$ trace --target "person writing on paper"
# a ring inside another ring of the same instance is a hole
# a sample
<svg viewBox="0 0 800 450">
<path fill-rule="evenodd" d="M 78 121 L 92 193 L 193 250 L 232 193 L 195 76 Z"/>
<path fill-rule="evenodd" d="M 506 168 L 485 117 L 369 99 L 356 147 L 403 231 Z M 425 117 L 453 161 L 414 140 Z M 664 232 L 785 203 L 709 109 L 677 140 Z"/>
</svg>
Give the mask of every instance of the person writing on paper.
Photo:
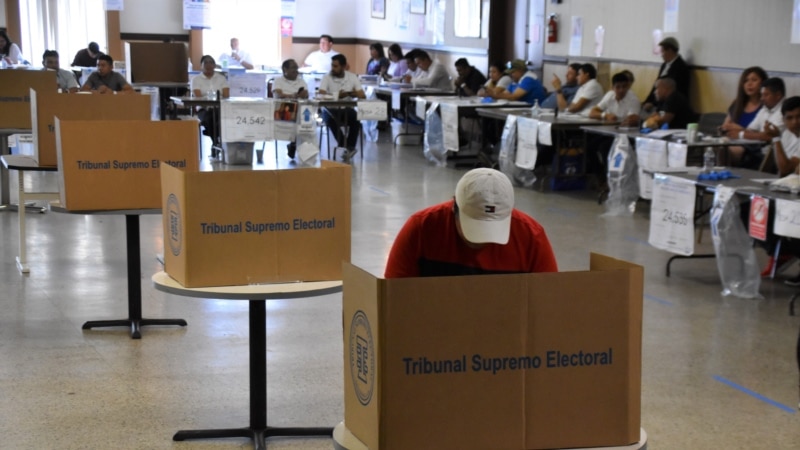
<svg viewBox="0 0 800 450">
<path fill-rule="evenodd" d="M 610 122 L 619 122 L 621 127 L 638 127 L 639 121 L 639 112 L 641 108 L 640 101 L 630 89 L 630 83 L 628 77 L 623 72 L 615 74 L 612 78 L 612 90 L 606 93 L 599 103 L 590 110 L 589 117 L 594 119 L 598 119 Z"/>
<path fill-rule="evenodd" d="M 389 46 L 388 51 L 389 66 L 386 71 L 381 74 L 383 79 L 390 81 L 397 81 L 401 80 L 408 70 L 407 60 L 404 56 L 401 47 L 396 43 Z"/>
<path fill-rule="evenodd" d="M 542 108 L 557 110 L 565 110 L 572 101 L 580 86 L 578 84 L 578 73 L 581 67 L 580 63 L 572 63 L 567 68 L 565 76 L 565 80 L 564 84 L 556 74 L 553 75 L 552 83 L 554 90 L 541 104 Z"/>
<path fill-rule="evenodd" d="M 121 74 L 113 70 L 113 59 L 108 55 L 103 54 L 98 57 L 97 67 L 97 71 L 91 73 L 80 90 L 100 94 L 112 94 L 117 92 L 128 93 L 133 93 L 134 91 L 132 87 Z"/>
<path fill-rule="evenodd" d="M 499 91 L 496 90 L 491 96 L 496 99 L 503 99 L 515 101 L 523 101 L 532 105 L 537 101 L 541 104 L 546 95 L 544 88 L 533 72 L 528 71 L 527 65 L 522 59 L 515 59 L 507 64 L 505 73 L 510 76 L 512 81 L 507 90 Z"/>
<path fill-rule="evenodd" d="M 79 87 L 74 74 L 70 71 L 60 68 L 59 53 L 54 50 L 46 50 L 43 55 L 43 62 L 44 70 L 48 70 L 55 71 L 57 76 L 57 84 L 59 89 L 65 93 L 73 93 L 78 91 Z"/>
<path fill-rule="evenodd" d="M 566 112 L 588 116 L 592 108 L 599 103 L 603 96 L 603 90 L 601 85 L 596 80 L 596 70 L 594 66 L 588 63 L 582 65 L 578 71 L 577 80 L 579 87 L 570 103 L 566 106 Z M 553 84 L 557 91 L 563 88 L 556 77 Z"/>
<path fill-rule="evenodd" d="M 12 42 L 5 30 L 0 30 L 0 59 L 4 64 L 13 65 L 20 64 L 22 60 L 21 51 L 18 45 Z"/>
<path fill-rule="evenodd" d="M 414 78 L 413 83 L 419 87 L 433 88 L 445 91 L 453 91 L 449 73 L 441 63 L 434 62 L 426 51 L 422 50 L 418 50 L 415 56 L 415 62 L 422 72 L 418 77 Z"/>
<path fill-rule="evenodd" d="M 696 116 L 688 101 L 681 93 L 677 91 L 675 81 L 670 78 L 659 78 L 656 83 L 656 111 L 645 120 L 642 128 L 659 129 L 665 124 L 671 129 L 685 129 L 688 123 L 692 123 L 696 122 Z"/>
<path fill-rule="evenodd" d="M 507 88 L 512 82 L 510 76 L 504 74 L 504 64 L 499 61 L 495 61 L 489 65 L 489 78 L 484 85 L 478 92 L 478 96 L 485 97 L 490 97 L 496 93 L 507 89 Z"/>
<path fill-rule="evenodd" d="M 294 59 L 287 59 L 282 64 L 283 76 L 275 79 L 273 86 L 272 94 L 274 98 L 285 99 L 307 99 L 309 96 L 307 83 L 298 74 L 299 67 L 297 63 Z M 287 143 L 287 154 L 290 159 L 294 159 L 296 152 L 296 142 Z"/>
<path fill-rule="evenodd" d="M 220 57 L 220 62 L 228 67 L 237 68 L 243 68 L 249 70 L 253 70 L 254 66 L 250 57 L 250 54 L 240 49 L 238 38 L 232 38 L 230 41 L 231 53 L 223 53 Z"/>
<path fill-rule="evenodd" d="M 320 84 L 319 93 L 323 95 L 331 94 L 336 98 L 342 99 L 347 98 L 365 99 L 366 97 L 358 77 L 353 73 L 345 70 L 347 63 L 346 57 L 340 53 L 331 57 L 331 71 L 324 76 Z M 361 124 L 357 118 L 356 111 L 351 107 L 344 107 L 333 111 L 322 107 L 323 119 L 330 130 L 334 132 L 335 138 L 340 147 L 344 143 L 347 150 L 343 155 L 343 160 L 348 161 L 357 153 L 356 145 L 361 128 Z M 347 126 L 347 136 L 343 135 L 341 128 L 342 122 Z"/>
<path fill-rule="evenodd" d="M 486 81 L 486 77 L 476 68 L 470 65 L 466 58 L 461 58 L 455 61 L 455 66 L 458 76 L 453 82 L 459 96 L 475 96 L 477 93 L 483 86 Z"/>
<path fill-rule="evenodd" d="M 487 168 L 479 168 L 470 171 L 463 175 L 456 186 L 454 199 L 426 208 L 412 215 L 403 226 L 392 245 L 385 270 L 384 278 L 447 276 L 510 273 L 558 272 L 557 264 L 551 245 L 543 227 L 528 215 L 514 208 L 514 189 L 508 177 L 500 171 Z"/>
<path fill-rule="evenodd" d="M 229 84 L 225 76 L 220 73 L 215 71 L 216 67 L 216 62 L 212 56 L 208 55 L 204 55 L 201 59 L 202 72 L 194 77 L 191 82 L 191 91 L 193 96 L 198 97 L 208 97 L 215 98 L 218 94 L 227 99 L 230 95 Z M 216 158 L 216 150 L 212 145 L 217 145 L 220 137 L 221 123 L 219 115 L 219 109 L 215 107 L 200 108 L 197 112 L 200 123 L 203 127 L 203 134 L 210 137 L 212 140 L 211 158 Z"/>
<path fill-rule="evenodd" d="M 778 173 L 782 177 L 787 175 L 796 171 L 800 162 L 800 97 L 794 96 L 783 101 L 781 107 L 782 117 L 785 128 L 782 132 L 778 126 L 768 122 L 765 125 L 765 132 L 773 137 L 771 141 Z"/>
<path fill-rule="evenodd" d="M 303 66 L 310 67 L 316 72 L 325 73 L 330 72 L 332 65 L 332 57 L 339 54 L 338 52 L 332 49 L 334 40 L 330 35 L 324 34 L 320 36 L 319 45 L 319 50 L 310 53 L 306 58 Z"/>
</svg>

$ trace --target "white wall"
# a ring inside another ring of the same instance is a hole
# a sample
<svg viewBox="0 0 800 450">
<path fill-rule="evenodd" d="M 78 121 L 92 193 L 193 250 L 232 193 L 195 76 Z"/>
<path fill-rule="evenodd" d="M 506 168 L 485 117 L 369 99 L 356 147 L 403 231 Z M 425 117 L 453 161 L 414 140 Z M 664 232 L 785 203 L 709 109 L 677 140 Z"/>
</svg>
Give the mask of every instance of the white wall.
<svg viewBox="0 0 800 450">
<path fill-rule="evenodd" d="M 0 27 L 5 28 L 7 24 L 6 20 L 5 11 L 5 0 L 0 0 Z"/>
<path fill-rule="evenodd" d="M 682 54 L 694 65 L 742 68 L 758 64 L 768 70 L 795 72 L 799 71 L 800 45 L 789 43 L 793 0 L 684 0 L 679 3 L 678 33 L 666 33 L 680 40 Z M 606 58 L 654 62 L 661 62 L 660 57 L 653 54 L 653 29 L 663 29 L 665 0 L 572 0 L 557 4 L 546 3 L 547 14 L 554 12 L 559 15 L 560 22 L 559 43 L 545 45 L 546 55 L 567 56 L 572 15 L 583 17 L 583 37 L 581 56 L 594 56 L 594 31 L 601 24 L 605 29 L 605 50 L 602 56 Z"/>
<path fill-rule="evenodd" d="M 182 0 L 126 0 L 124 4 L 124 9 L 120 13 L 120 33 L 161 34 L 187 34 L 188 30 L 183 30 Z"/>
</svg>

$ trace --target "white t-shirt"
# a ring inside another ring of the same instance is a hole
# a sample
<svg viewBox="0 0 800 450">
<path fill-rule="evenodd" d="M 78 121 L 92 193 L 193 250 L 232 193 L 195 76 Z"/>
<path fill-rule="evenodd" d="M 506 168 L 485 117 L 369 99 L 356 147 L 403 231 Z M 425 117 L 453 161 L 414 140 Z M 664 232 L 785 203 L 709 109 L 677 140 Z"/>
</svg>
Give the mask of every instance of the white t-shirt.
<svg viewBox="0 0 800 450">
<path fill-rule="evenodd" d="M 57 83 L 59 88 L 65 91 L 74 88 L 79 89 L 80 87 L 78 84 L 74 74 L 70 71 L 63 69 L 59 68 L 57 72 Z"/>
<path fill-rule="evenodd" d="M 433 62 L 429 67 L 427 71 L 423 71 L 419 76 L 413 79 L 414 83 L 419 86 L 434 88 L 446 91 L 453 91 L 453 86 L 450 80 L 450 76 L 445 68 L 441 63 Z"/>
<path fill-rule="evenodd" d="M 408 69 L 404 75 L 410 75 L 412 80 L 417 78 L 424 72 L 418 67 L 414 70 Z M 404 77 L 400 77 L 398 78 L 393 80 L 397 81 L 402 79 Z"/>
<path fill-rule="evenodd" d="M 16 43 L 12 43 L 9 49 L 9 53 L 6 55 L 0 54 L 0 56 L 4 57 L 8 57 L 10 60 L 10 64 L 21 64 L 23 58 L 21 54 L 21 50 Z"/>
<path fill-rule="evenodd" d="M 330 73 L 325 75 L 322 80 L 319 87 L 320 91 L 324 91 L 329 94 L 341 91 L 358 91 L 363 89 L 359 79 L 354 73 L 345 70 L 344 76 L 340 78 L 332 76 Z"/>
<path fill-rule="evenodd" d="M 498 81 L 495 86 L 497 88 L 502 88 L 507 89 L 510 84 L 512 83 L 512 79 L 507 75 L 503 75 Z M 484 87 L 490 87 L 492 83 L 492 79 L 488 79 L 484 85 Z"/>
<path fill-rule="evenodd" d="M 243 67 L 241 63 L 246 62 L 252 65 L 253 64 L 251 59 L 249 53 L 239 50 L 237 52 L 240 58 L 240 60 L 233 59 L 232 53 L 225 53 L 220 56 L 220 64 L 221 66 L 223 61 L 227 61 L 227 66 L 230 67 L 239 68 Z"/>
<path fill-rule="evenodd" d="M 221 91 L 225 88 L 229 88 L 229 84 L 226 78 L 220 72 L 215 72 L 211 78 L 207 78 L 203 73 L 201 73 L 193 77 L 191 83 L 191 89 L 200 91 L 202 95 L 209 91 Z"/>
<path fill-rule="evenodd" d="M 291 95 L 295 94 L 302 88 L 306 91 L 308 91 L 308 86 L 301 76 L 297 76 L 295 80 L 289 80 L 283 76 L 274 79 L 273 86 L 273 97 L 277 98 L 274 94 L 276 90 L 280 90 L 283 95 Z"/>
<path fill-rule="evenodd" d="M 764 124 L 768 121 L 777 127 L 783 132 L 785 129 L 781 110 L 783 101 L 782 99 L 778 104 L 771 109 L 768 109 L 764 104 L 758 112 L 755 117 L 747 127 L 747 129 L 761 132 L 764 131 Z"/>
<path fill-rule="evenodd" d="M 309 54 L 306 58 L 304 62 L 307 66 L 311 66 L 316 72 L 329 72 L 331 69 L 332 57 L 340 53 L 334 50 L 324 53 L 320 49 Z"/>
<path fill-rule="evenodd" d="M 601 111 L 613 114 L 619 118 L 622 119 L 634 114 L 639 114 L 641 108 L 641 104 L 637 96 L 632 91 L 628 90 L 625 96 L 621 101 L 617 101 L 615 93 L 613 90 L 606 93 L 599 103 L 596 105 Z"/>
<path fill-rule="evenodd" d="M 796 158 L 800 158 L 800 138 L 790 131 L 788 130 L 784 130 L 781 136 L 781 143 L 785 154 L 787 159 Z"/>
<path fill-rule="evenodd" d="M 581 86 L 580 86 L 573 99 L 571 104 L 577 103 L 582 97 L 589 101 L 579 113 L 579 114 L 587 116 L 591 109 L 600 102 L 603 96 L 603 88 L 595 79 L 591 79 Z"/>
</svg>

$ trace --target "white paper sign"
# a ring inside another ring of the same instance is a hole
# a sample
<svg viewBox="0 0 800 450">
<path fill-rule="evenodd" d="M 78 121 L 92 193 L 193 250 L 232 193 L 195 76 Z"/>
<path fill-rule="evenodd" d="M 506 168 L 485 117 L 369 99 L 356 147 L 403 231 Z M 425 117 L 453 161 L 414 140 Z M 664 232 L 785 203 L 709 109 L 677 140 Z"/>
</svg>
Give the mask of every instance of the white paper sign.
<svg viewBox="0 0 800 450">
<path fill-rule="evenodd" d="M 687 163 L 687 157 L 688 147 L 686 144 L 678 143 L 669 143 L 667 149 L 667 167 L 686 167 Z"/>
<path fill-rule="evenodd" d="M 266 98 L 266 73 L 244 73 L 242 74 L 233 74 L 229 75 L 230 91 L 230 95 L 233 97 Z"/>
<path fill-rule="evenodd" d="M 530 170 L 534 168 L 538 154 L 537 142 L 539 133 L 539 121 L 535 119 L 523 117 L 519 117 L 517 121 L 517 143 L 515 165 L 520 168 Z"/>
<path fill-rule="evenodd" d="M 380 121 L 388 119 L 387 113 L 386 102 L 380 100 L 374 101 L 368 101 L 361 100 L 357 102 L 357 120 L 376 120 Z"/>
<path fill-rule="evenodd" d="M 419 96 L 414 98 L 415 104 L 415 113 L 419 118 L 424 119 L 426 118 L 426 108 L 427 102 L 425 98 Z"/>
<path fill-rule="evenodd" d="M 297 127 L 297 133 L 302 133 L 306 134 L 311 133 L 313 134 L 316 129 L 316 117 L 317 113 L 316 108 L 313 104 L 300 103 L 298 107 L 297 119 L 298 123 Z"/>
<path fill-rule="evenodd" d="M 667 167 L 667 141 L 645 138 L 636 138 L 636 146 L 637 162 L 640 168 L 653 170 L 662 169 Z"/>
<path fill-rule="evenodd" d="M 183 29 L 187 30 L 192 29 L 199 29 L 210 28 L 210 3 L 205 0 L 183 0 Z"/>
<path fill-rule="evenodd" d="M 719 227 L 719 222 L 725 207 L 730 199 L 735 195 L 735 188 L 719 185 L 716 189 L 714 197 L 712 210 L 710 216 L 710 225 L 712 238 L 716 248 L 720 244 Z"/>
<path fill-rule="evenodd" d="M 458 108 L 456 105 L 445 103 L 441 103 L 439 106 L 441 117 L 443 136 L 443 142 L 445 150 L 456 152 L 459 150 L 459 140 L 458 131 L 459 127 L 458 114 Z"/>
<path fill-rule="evenodd" d="M 391 99 L 391 106 L 393 110 L 400 110 L 401 108 L 401 99 L 400 101 L 401 96 L 399 91 L 397 90 L 392 90 Z M 420 117 L 424 118 L 424 115 Z"/>
<path fill-rule="evenodd" d="M 653 193 L 653 173 L 645 173 L 643 168 L 639 167 L 638 169 L 639 196 L 644 199 L 651 200 Z"/>
<path fill-rule="evenodd" d="M 571 36 L 569 46 L 569 55 L 574 56 L 580 56 L 582 47 L 583 27 L 583 22 L 582 17 L 576 16 L 571 16 L 571 27 L 572 25 Z"/>
<path fill-rule="evenodd" d="M 681 255 L 692 255 L 694 251 L 694 216 L 696 187 L 692 181 L 667 175 L 657 174 L 654 179 L 653 192 L 653 198 L 651 208 L 649 243 L 657 248 Z"/>
<path fill-rule="evenodd" d="M 541 145 L 546 145 L 550 146 L 553 145 L 552 142 L 551 123 L 546 121 L 538 121 L 538 140 Z"/>
<path fill-rule="evenodd" d="M 663 31 L 666 33 L 678 33 L 679 2 L 679 0 L 665 0 L 664 17 L 664 24 Z"/>
<path fill-rule="evenodd" d="M 248 102 L 224 101 L 221 104 L 222 136 L 223 142 L 259 142 L 273 139 L 274 106 L 273 102 Z"/>
<path fill-rule="evenodd" d="M 773 232 L 777 235 L 795 238 L 800 238 L 800 202 L 796 201 L 780 199 L 776 199 L 775 212 L 775 216 L 773 228 Z"/>
<path fill-rule="evenodd" d="M 628 141 L 627 136 L 621 134 L 622 138 L 621 143 L 612 147 L 612 153 L 609 159 L 609 168 L 608 166 L 609 173 L 615 173 L 619 174 L 623 173 L 628 157 Z"/>
</svg>

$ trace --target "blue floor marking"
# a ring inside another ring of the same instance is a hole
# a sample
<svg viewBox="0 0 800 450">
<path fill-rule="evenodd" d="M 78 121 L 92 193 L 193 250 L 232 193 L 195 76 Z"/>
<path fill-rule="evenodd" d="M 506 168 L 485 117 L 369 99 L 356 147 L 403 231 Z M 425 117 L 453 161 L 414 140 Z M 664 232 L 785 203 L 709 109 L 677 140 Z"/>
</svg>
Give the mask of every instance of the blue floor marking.
<svg viewBox="0 0 800 450">
<path fill-rule="evenodd" d="M 793 408 L 768 398 L 753 391 L 749 389 L 739 385 L 718 375 L 714 375 L 713 378 L 718 381 L 731 387 L 747 394 L 770 405 L 774 406 L 791 414 L 795 414 L 796 410 Z"/>
<path fill-rule="evenodd" d="M 645 299 L 657 302 L 658 303 L 669 306 L 675 305 L 671 302 L 667 300 L 647 294 L 645 294 L 644 297 Z"/>
<path fill-rule="evenodd" d="M 388 196 L 392 195 L 387 192 L 377 188 L 373 186 L 370 186 L 370 189 L 374 191 L 378 192 L 384 195 Z"/>
</svg>

